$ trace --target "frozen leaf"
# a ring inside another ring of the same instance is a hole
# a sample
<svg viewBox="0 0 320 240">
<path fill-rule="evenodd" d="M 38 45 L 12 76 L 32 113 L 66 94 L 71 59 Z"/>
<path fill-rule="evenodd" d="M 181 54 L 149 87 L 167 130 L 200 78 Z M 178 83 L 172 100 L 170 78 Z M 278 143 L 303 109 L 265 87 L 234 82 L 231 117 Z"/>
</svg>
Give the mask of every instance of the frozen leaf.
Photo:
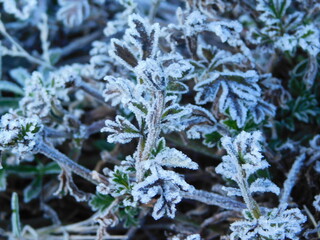
<svg viewBox="0 0 320 240">
<path fill-rule="evenodd" d="M 0 80 L 0 91 L 5 91 L 15 93 L 19 95 L 24 95 L 24 90 L 23 92 L 22 88 L 15 84 L 11 82 L 3 80 Z"/>
<path fill-rule="evenodd" d="M 297 236 L 301 231 L 302 229 L 301 225 L 306 221 L 306 217 L 297 208 L 285 210 L 276 208 L 271 210 L 270 210 L 265 214 L 261 216 L 257 219 L 253 219 L 244 214 L 246 219 L 241 221 L 237 221 L 231 224 L 230 228 L 232 232 L 230 239 L 235 240 L 241 239 L 242 240 L 268 239 L 290 239 L 294 240 L 298 239 Z"/>
<path fill-rule="evenodd" d="M 163 170 L 161 167 L 152 167 L 151 172 L 153 173 L 143 181 L 135 185 L 133 188 L 132 194 L 135 200 L 144 203 L 149 203 L 152 199 L 158 195 L 160 195 L 157 200 L 156 204 L 154 206 L 152 215 L 156 220 L 162 217 L 166 214 L 173 219 L 176 210 L 175 205 L 181 201 L 181 192 L 190 190 L 191 186 L 186 183 L 179 175 L 172 171 Z"/>
<path fill-rule="evenodd" d="M 111 45 L 112 49 L 109 52 L 110 56 L 114 57 L 118 62 L 125 66 L 129 69 L 133 69 L 134 68 L 138 65 L 138 61 L 134 55 L 129 48 L 120 41 L 116 39 L 112 39 L 111 41 Z"/>
<path fill-rule="evenodd" d="M 126 36 L 131 43 L 139 50 L 140 59 L 145 60 L 148 58 L 152 58 L 155 56 L 158 45 L 158 40 L 160 31 L 160 27 L 157 23 L 150 26 L 147 20 L 144 19 L 137 14 L 133 14 L 129 16 L 129 28 L 126 32 Z"/>
<path fill-rule="evenodd" d="M 253 194 L 253 192 L 271 192 L 277 195 L 279 195 L 280 191 L 280 189 L 272 182 L 268 179 L 257 178 L 253 183 L 252 182 L 250 186 L 250 190 Z"/>
<path fill-rule="evenodd" d="M 68 27 L 73 27 L 81 25 L 84 19 L 85 19 L 89 16 L 90 12 L 90 8 L 89 4 L 87 0 L 58 0 L 60 6 L 61 6 L 57 13 L 57 19 L 63 21 L 64 25 Z"/>
<path fill-rule="evenodd" d="M 265 120 L 266 116 L 274 117 L 276 112 L 276 107 L 272 104 L 267 102 L 260 99 L 257 102 L 257 104 L 251 111 L 255 123 L 257 124 Z"/>
<path fill-rule="evenodd" d="M 224 112 L 228 109 L 232 119 L 237 121 L 237 125 L 240 127 L 244 126 L 247 116 L 248 109 L 256 105 L 259 98 L 261 94 L 261 90 L 257 83 L 259 78 L 255 71 L 248 71 L 244 73 L 240 72 L 225 72 L 221 73 L 215 72 L 206 80 L 199 82 L 194 88 L 197 92 L 195 99 L 197 104 L 204 104 L 208 102 L 213 102 L 218 101 L 219 107 L 220 112 Z"/>
<path fill-rule="evenodd" d="M 116 106 L 120 103 L 126 105 L 130 102 L 135 100 L 137 97 L 139 93 L 139 89 L 138 89 L 134 86 L 136 86 L 133 82 L 126 79 L 120 78 L 115 78 L 111 76 L 107 76 L 104 78 L 107 82 L 103 95 L 105 99 L 106 102 L 111 101 L 112 106 Z"/>
<path fill-rule="evenodd" d="M 172 167 L 176 168 L 177 167 L 182 168 L 186 168 L 195 170 L 198 169 L 198 165 L 194 162 L 188 157 L 180 151 L 177 150 L 173 148 L 170 148 L 166 147 L 156 155 L 155 159 L 152 161 L 154 161 L 163 166 Z"/>
<path fill-rule="evenodd" d="M 118 114 L 115 121 L 107 120 L 105 122 L 105 127 L 101 129 L 102 132 L 106 132 L 110 133 L 108 137 L 108 142 L 113 143 L 113 142 L 126 143 L 130 142 L 133 138 L 137 138 L 141 136 L 141 135 L 138 129 L 126 119 Z"/>
</svg>

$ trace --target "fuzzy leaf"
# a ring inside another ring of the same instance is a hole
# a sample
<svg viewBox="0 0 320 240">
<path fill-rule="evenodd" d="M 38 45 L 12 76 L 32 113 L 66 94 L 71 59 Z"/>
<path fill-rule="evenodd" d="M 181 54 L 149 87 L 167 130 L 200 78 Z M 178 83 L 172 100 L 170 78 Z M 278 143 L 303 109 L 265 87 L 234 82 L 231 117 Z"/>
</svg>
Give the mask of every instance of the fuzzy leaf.
<svg viewBox="0 0 320 240">
<path fill-rule="evenodd" d="M 133 138 L 137 138 L 141 136 L 141 135 L 138 129 L 126 119 L 118 114 L 115 121 L 107 120 L 105 122 L 105 127 L 101 129 L 102 132 L 106 132 L 111 133 L 108 137 L 108 142 L 112 143 L 117 142 L 122 143 L 126 143 L 130 142 Z"/>
</svg>

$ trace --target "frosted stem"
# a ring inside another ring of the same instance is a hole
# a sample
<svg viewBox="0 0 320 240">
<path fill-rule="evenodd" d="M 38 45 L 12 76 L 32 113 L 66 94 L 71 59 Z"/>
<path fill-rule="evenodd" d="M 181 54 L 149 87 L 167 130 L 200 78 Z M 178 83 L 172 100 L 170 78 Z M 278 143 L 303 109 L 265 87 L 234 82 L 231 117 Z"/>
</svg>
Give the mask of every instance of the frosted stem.
<svg viewBox="0 0 320 240">
<path fill-rule="evenodd" d="M 212 205 L 219 206 L 219 207 L 231 210 L 235 210 L 240 211 L 246 208 L 246 205 L 242 203 L 232 199 L 228 197 L 221 196 L 217 194 L 201 190 L 196 189 L 190 192 L 182 193 L 182 196 L 187 199 L 190 199 L 198 201 L 204 203 L 208 205 Z"/>
<path fill-rule="evenodd" d="M 102 182 L 106 184 L 108 184 L 108 182 L 107 178 L 100 174 L 94 171 L 92 171 L 80 165 L 73 161 L 65 155 L 49 145 L 42 141 L 38 141 L 38 142 L 35 147 L 35 152 L 40 153 L 53 160 L 63 167 L 72 172 L 80 176 L 94 184 L 97 185 Z"/>
<path fill-rule="evenodd" d="M 87 83 L 82 81 L 83 80 L 76 80 L 75 83 L 76 87 L 80 88 L 81 89 L 98 100 L 99 101 L 103 103 L 105 103 L 104 97 L 102 95 L 99 91 L 91 86 Z"/>
<path fill-rule="evenodd" d="M 161 119 L 164 107 L 164 92 L 160 91 L 156 91 L 154 92 L 152 112 L 150 112 L 147 120 L 148 126 L 148 133 L 147 138 L 144 144 L 143 145 L 140 141 L 139 144 L 139 148 L 137 149 L 140 149 L 139 157 L 136 163 L 136 169 L 137 171 L 136 178 L 139 183 L 142 179 L 144 171 L 141 165 L 142 162 L 148 160 L 148 159 L 153 148 L 156 142 L 159 137 L 161 131 L 160 126 Z"/>
<path fill-rule="evenodd" d="M 0 19 L 0 33 L 11 42 L 12 45 L 16 47 L 22 57 L 24 57 L 29 60 L 29 61 L 42 66 L 52 69 L 53 67 L 49 64 L 41 59 L 36 58 L 31 55 L 17 42 L 8 34 L 2 21 Z"/>
</svg>

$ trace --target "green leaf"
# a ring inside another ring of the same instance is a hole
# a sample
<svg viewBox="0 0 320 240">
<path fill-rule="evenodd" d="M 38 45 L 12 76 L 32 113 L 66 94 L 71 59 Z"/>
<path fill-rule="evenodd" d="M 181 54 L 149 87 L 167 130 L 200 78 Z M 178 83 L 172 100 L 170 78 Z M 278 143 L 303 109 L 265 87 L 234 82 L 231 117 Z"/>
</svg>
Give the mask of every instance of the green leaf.
<svg viewBox="0 0 320 240">
<path fill-rule="evenodd" d="M 21 225 L 19 213 L 19 203 L 18 196 L 16 192 L 13 192 L 11 200 L 11 207 L 12 213 L 11 217 L 12 231 L 14 236 L 16 237 L 20 237 L 21 233 Z"/>
<path fill-rule="evenodd" d="M 42 168 L 43 174 L 59 174 L 61 172 L 61 168 L 60 167 L 57 163 L 53 162 L 51 162 L 49 163 Z"/>
<path fill-rule="evenodd" d="M 210 144 L 214 144 L 216 143 L 221 139 L 222 135 L 216 131 L 213 132 L 205 135 L 205 141 L 204 139 L 205 143 L 212 145 Z"/>
<path fill-rule="evenodd" d="M 3 91 L 15 93 L 22 96 L 24 95 L 24 92 L 22 88 L 15 84 L 15 83 L 3 80 L 1 80 L 0 83 L 0 91 Z"/>
<path fill-rule="evenodd" d="M 4 169 L 1 169 L 0 172 L 0 191 L 5 191 L 6 189 L 7 182 L 6 181 L 6 173 Z"/>
<path fill-rule="evenodd" d="M 103 211 L 108 208 L 115 199 L 110 195 L 103 195 L 99 193 L 97 193 L 97 194 L 93 196 L 89 202 L 90 207 L 91 205 L 92 210 L 97 211 L 97 210 L 102 211 Z"/>
<path fill-rule="evenodd" d="M 38 175 L 31 183 L 31 184 L 26 187 L 23 192 L 24 194 L 24 202 L 27 203 L 29 202 L 33 199 L 39 196 L 40 193 L 42 188 L 42 176 Z"/>
<path fill-rule="evenodd" d="M 167 91 L 171 93 L 183 94 L 188 92 L 189 90 L 188 86 L 181 82 L 177 81 L 169 81 L 169 83 L 167 87 Z"/>
<path fill-rule="evenodd" d="M 223 124 L 224 124 L 230 128 L 235 130 L 239 130 L 238 125 L 237 127 L 237 122 L 234 120 L 229 119 L 224 121 L 223 120 Z"/>
<path fill-rule="evenodd" d="M 138 226 L 139 222 L 138 213 L 139 215 L 139 210 L 138 208 L 130 207 L 124 207 L 126 208 L 119 209 L 119 215 L 120 219 L 124 221 L 124 227 L 128 228 L 132 226 Z"/>
<path fill-rule="evenodd" d="M 166 143 L 165 138 L 161 137 L 163 138 L 160 138 L 156 144 L 155 148 L 152 151 L 152 155 L 155 156 L 159 153 L 166 147 Z"/>
<path fill-rule="evenodd" d="M 9 73 L 12 79 L 13 79 L 22 86 L 26 85 L 25 84 L 25 80 L 30 77 L 30 75 L 28 71 L 24 68 L 18 67 L 19 68 L 12 69 Z"/>
<path fill-rule="evenodd" d="M 6 169 L 8 173 L 17 174 L 23 176 L 28 176 L 37 174 L 39 171 L 37 167 L 36 166 L 24 165 L 18 165 L 16 166 L 5 166 L 5 170 Z"/>
<path fill-rule="evenodd" d="M 54 65 L 60 60 L 61 56 L 61 49 L 52 49 L 54 50 L 50 50 L 49 53 L 49 60 L 52 66 L 53 65 Z"/>
</svg>

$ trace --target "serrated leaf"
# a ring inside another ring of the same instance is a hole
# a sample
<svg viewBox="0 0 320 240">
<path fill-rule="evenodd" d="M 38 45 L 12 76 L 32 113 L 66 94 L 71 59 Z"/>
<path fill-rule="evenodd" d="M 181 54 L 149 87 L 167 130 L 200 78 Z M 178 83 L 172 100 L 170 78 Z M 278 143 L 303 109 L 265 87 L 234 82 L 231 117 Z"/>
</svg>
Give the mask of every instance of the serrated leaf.
<svg viewBox="0 0 320 240">
<path fill-rule="evenodd" d="M 141 136 L 141 135 L 138 129 L 126 119 L 118 114 L 115 121 L 107 120 L 105 122 L 105 127 L 100 130 L 103 132 L 107 132 L 111 133 L 108 137 L 108 142 L 112 143 L 117 142 L 122 143 L 126 143 L 130 142 L 133 138 L 137 138 Z"/>
<path fill-rule="evenodd" d="M 218 102 L 219 106 L 219 111 L 223 113 L 228 110 L 232 119 L 236 120 L 238 127 L 244 126 L 247 116 L 248 109 L 256 105 L 259 98 L 261 94 L 261 88 L 257 85 L 258 77 L 257 73 L 254 71 L 248 71 L 246 72 L 216 72 L 210 75 L 212 76 L 206 80 L 197 83 L 194 89 L 198 92 L 195 98 L 197 104 L 205 104 L 208 102 Z"/>
<path fill-rule="evenodd" d="M 103 211 L 108 208 L 115 199 L 110 195 L 103 195 L 99 193 L 97 193 L 97 194 L 93 196 L 89 202 L 90 207 L 95 211 Z"/>
</svg>

